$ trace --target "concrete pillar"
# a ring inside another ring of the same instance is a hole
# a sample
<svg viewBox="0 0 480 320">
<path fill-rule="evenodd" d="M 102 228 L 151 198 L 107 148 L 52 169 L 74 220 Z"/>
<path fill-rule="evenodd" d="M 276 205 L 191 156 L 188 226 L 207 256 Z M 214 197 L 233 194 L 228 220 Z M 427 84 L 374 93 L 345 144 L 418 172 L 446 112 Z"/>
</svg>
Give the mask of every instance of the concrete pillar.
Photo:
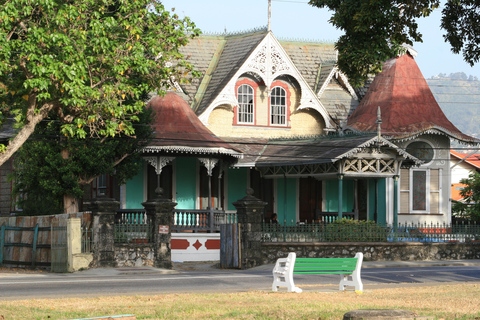
<svg viewBox="0 0 480 320">
<path fill-rule="evenodd" d="M 68 254 L 67 271 L 71 272 L 75 271 L 74 264 L 74 255 L 81 253 L 81 218 L 71 218 L 67 220 L 67 250 Z"/>
<path fill-rule="evenodd" d="M 241 241 L 241 263 L 242 269 L 250 268 L 261 265 L 263 264 L 264 258 L 261 254 L 260 245 L 261 247 L 261 235 L 264 210 L 267 203 L 253 196 L 254 191 L 250 188 L 247 188 L 245 197 L 233 203 L 233 204 L 237 210 L 237 220 L 240 225 Z"/>
<path fill-rule="evenodd" d="M 142 203 L 146 211 L 148 217 L 152 217 L 153 223 L 153 230 L 154 252 L 155 256 L 154 261 L 154 267 L 161 268 L 170 269 L 173 267 L 171 259 L 171 228 L 173 220 L 173 211 L 177 203 L 172 201 L 173 200 L 163 198 L 163 191 L 159 186 L 156 191 L 156 197 L 152 200 Z"/>
<path fill-rule="evenodd" d="M 120 203 L 114 199 L 108 198 L 98 198 L 92 200 L 91 206 L 94 224 L 93 226 L 94 254 L 95 265 L 98 267 L 116 267 L 117 265 L 114 252 L 114 240 L 115 216 L 116 212 L 120 207 Z"/>
</svg>

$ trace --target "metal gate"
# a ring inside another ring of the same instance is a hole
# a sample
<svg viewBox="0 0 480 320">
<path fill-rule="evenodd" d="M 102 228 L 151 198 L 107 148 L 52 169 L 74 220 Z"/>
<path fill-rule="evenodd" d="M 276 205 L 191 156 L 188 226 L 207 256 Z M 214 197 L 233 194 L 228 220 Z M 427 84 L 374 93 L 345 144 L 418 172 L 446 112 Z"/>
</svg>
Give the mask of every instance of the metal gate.
<svg viewBox="0 0 480 320">
<path fill-rule="evenodd" d="M 60 226 L 56 223 L 51 225 L 51 272 L 55 272 L 62 273 L 67 272 L 68 261 L 67 238 L 67 226 Z"/>
<path fill-rule="evenodd" d="M 234 224 L 224 224 L 220 225 L 220 264 L 221 268 L 241 268 L 241 256 L 240 233 L 240 224 L 236 223 Z"/>
</svg>

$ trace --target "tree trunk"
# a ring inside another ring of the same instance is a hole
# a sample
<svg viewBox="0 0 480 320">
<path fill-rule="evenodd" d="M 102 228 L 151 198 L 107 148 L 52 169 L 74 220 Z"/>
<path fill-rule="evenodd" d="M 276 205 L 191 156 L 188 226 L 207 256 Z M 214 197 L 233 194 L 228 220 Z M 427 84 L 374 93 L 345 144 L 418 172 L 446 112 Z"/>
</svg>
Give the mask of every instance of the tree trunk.
<svg viewBox="0 0 480 320">
<path fill-rule="evenodd" d="M 35 109 L 36 95 L 34 94 L 30 94 L 29 99 L 29 108 L 26 113 L 27 119 L 26 123 L 16 135 L 12 140 L 10 140 L 4 153 L 0 153 L 0 166 L 4 164 L 23 144 L 30 136 L 34 131 L 37 124 L 48 116 L 48 112 L 52 110 L 56 106 L 52 103 L 46 104 L 39 109 Z"/>
<path fill-rule="evenodd" d="M 78 199 L 71 195 L 65 195 L 63 196 L 64 202 L 64 213 L 75 213 L 79 212 L 79 210 Z"/>
<path fill-rule="evenodd" d="M 63 197 L 64 203 L 64 213 L 75 213 L 79 212 L 79 210 L 78 199 L 71 195 L 67 194 L 66 193 Z M 61 151 L 61 155 L 63 159 L 68 159 L 69 157 L 69 151 L 68 149 L 64 149 Z"/>
</svg>

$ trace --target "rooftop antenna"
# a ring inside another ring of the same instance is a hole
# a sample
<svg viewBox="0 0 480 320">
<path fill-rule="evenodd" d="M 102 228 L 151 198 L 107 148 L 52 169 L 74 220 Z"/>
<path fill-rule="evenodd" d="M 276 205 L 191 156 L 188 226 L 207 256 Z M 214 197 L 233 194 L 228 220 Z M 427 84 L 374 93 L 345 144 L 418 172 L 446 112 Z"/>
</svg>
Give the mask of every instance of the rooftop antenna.
<svg viewBox="0 0 480 320">
<path fill-rule="evenodd" d="M 268 0 L 268 30 L 270 33 L 271 29 L 271 0 Z"/>
</svg>

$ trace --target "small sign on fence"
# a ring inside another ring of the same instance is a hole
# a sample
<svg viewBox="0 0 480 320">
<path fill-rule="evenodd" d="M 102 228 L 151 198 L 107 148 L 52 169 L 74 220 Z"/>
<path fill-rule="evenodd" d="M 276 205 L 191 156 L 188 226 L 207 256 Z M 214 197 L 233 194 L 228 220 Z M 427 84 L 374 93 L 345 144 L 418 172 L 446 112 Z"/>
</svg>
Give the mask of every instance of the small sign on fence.
<svg viewBox="0 0 480 320">
<path fill-rule="evenodd" d="M 159 229 L 158 233 L 161 234 L 168 234 L 169 232 L 169 226 L 167 225 L 159 225 Z"/>
</svg>

